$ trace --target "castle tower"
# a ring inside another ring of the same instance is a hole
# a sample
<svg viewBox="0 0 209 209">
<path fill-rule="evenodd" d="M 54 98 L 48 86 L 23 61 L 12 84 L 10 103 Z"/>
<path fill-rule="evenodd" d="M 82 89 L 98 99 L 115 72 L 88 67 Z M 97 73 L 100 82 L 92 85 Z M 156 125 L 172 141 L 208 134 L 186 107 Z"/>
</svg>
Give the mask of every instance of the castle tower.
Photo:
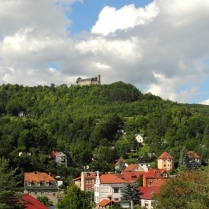
<svg viewBox="0 0 209 209">
<path fill-rule="evenodd" d="M 101 84 L 101 76 L 99 75 L 97 75 L 97 78 L 98 84 Z"/>
</svg>

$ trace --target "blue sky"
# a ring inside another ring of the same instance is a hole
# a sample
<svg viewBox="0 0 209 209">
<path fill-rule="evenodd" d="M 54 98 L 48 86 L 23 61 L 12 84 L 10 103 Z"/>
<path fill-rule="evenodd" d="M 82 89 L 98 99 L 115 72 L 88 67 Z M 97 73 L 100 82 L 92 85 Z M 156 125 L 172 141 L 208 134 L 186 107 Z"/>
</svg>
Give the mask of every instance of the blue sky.
<svg viewBox="0 0 209 209">
<path fill-rule="evenodd" d="M 143 7 L 153 1 L 149 0 L 138 0 L 133 1 L 129 0 L 110 0 L 106 1 L 96 0 L 87 0 L 82 3 L 83 2 L 76 2 L 72 4 L 72 12 L 70 12 L 68 16 L 73 22 L 72 26 L 70 28 L 70 32 L 71 30 L 72 34 L 77 34 L 82 31 L 89 31 L 93 25 L 94 25 L 98 18 L 98 16 L 100 12 L 104 7 L 105 6 L 109 6 L 114 7 L 117 9 L 119 9 L 125 5 L 128 5 L 133 4 L 137 7 Z"/>
<path fill-rule="evenodd" d="M 209 29 L 208 25 L 209 15 L 209 0 L 155 0 L 151 1 L 141 0 L 109 0 L 105 1 L 87 0 L 43 0 L 30 1 L 20 0 L 0 1 L 1 5 L 0 10 L 0 83 L 22 84 L 26 86 L 47 85 L 75 84 L 78 77 L 87 78 L 101 75 L 102 84 L 108 84 L 119 81 L 132 84 L 144 93 L 150 92 L 163 98 L 182 103 L 199 103 L 209 105 Z"/>
</svg>

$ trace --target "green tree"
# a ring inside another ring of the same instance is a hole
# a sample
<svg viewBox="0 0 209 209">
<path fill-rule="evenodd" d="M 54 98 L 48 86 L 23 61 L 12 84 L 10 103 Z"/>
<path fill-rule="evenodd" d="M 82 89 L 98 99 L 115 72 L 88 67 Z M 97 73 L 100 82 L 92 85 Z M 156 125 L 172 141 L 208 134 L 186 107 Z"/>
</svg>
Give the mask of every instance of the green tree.
<svg viewBox="0 0 209 209">
<path fill-rule="evenodd" d="M 205 170 L 192 170 L 180 171 L 176 177 L 172 178 L 170 178 L 166 184 L 161 187 L 160 192 L 159 194 L 154 194 L 154 199 L 156 202 L 154 209 L 158 209 L 177 209 L 175 208 L 182 209 L 195 209 L 199 208 L 203 209 L 207 209 L 209 205 L 209 186 L 208 181 L 209 183 L 208 169 L 203 169 Z"/>
<path fill-rule="evenodd" d="M 53 206 L 53 202 L 49 200 L 49 198 L 45 196 L 38 196 L 37 199 L 38 200 L 44 204 L 44 205 L 49 206 Z"/>
<path fill-rule="evenodd" d="M 15 181 L 15 174 L 17 170 L 17 169 L 12 170 L 12 169 L 9 168 L 9 162 L 8 160 L 4 158 L 0 158 L 0 199 L 0 209 L 12 209 L 23 208 L 21 204 L 19 204 L 14 200 L 18 198 L 17 192 L 20 190 L 17 188 L 18 182 Z"/>
<path fill-rule="evenodd" d="M 59 203 L 58 201 L 57 208 L 60 209 L 91 209 L 91 204 L 89 200 L 88 200 L 86 195 L 84 191 L 81 191 L 75 184 L 67 189 L 67 193 L 66 193 L 63 198 Z"/>
<path fill-rule="evenodd" d="M 122 187 L 121 200 L 129 203 L 132 202 L 134 203 L 132 204 L 136 204 L 139 203 L 140 199 L 139 197 L 140 193 L 139 190 L 136 190 L 137 185 L 134 183 L 129 183 L 127 184 L 126 184 Z"/>
</svg>

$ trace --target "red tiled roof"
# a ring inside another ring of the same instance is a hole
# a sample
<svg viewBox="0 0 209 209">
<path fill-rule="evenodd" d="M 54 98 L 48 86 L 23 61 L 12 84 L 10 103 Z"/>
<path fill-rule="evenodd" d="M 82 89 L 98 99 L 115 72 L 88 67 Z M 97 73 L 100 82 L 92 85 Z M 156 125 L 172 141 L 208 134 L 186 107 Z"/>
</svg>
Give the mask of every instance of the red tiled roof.
<svg viewBox="0 0 209 209">
<path fill-rule="evenodd" d="M 153 187 L 148 187 L 150 188 L 146 191 L 145 192 L 144 194 L 139 197 L 142 199 L 144 199 L 151 200 L 154 194 L 156 194 L 160 192 L 160 187 L 158 186 L 151 186 Z"/>
<path fill-rule="evenodd" d="M 127 168 L 126 166 L 126 169 L 122 172 L 126 172 L 133 171 L 136 166 L 138 166 L 138 164 L 130 164 L 130 166 L 129 164 Z"/>
<path fill-rule="evenodd" d="M 173 159 L 173 155 L 172 157 L 169 153 L 165 152 L 161 154 L 158 158 L 159 159 Z"/>
<path fill-rule="evenodd" d="M 165 172 L 168 173 L 166 170 L 167 169 L 152 169 L 148 170 L 148 172 L 145 172 L 144 175 L 146 178 L 156 178 L 156 173 L 160 173 L 161 174 Z"/>
<path fill-rule="evenodd" d="M 142 171 L 132 171 L 130 172 L 124 172 L 122 173 L 124 177 L 124 180 L 129 182 L 133 182 L 138 180 L 138 178 L 146 172 Z"/>
<path fill-rule="evenodd" d="M 27 194 L 26 194 L 24 195 L 23 195 L 20 201 L 20 203 L 24 204 L 24 208 L 27 209 L 47 209 L 49 208 L 42 203 L 37 200 L 31 196 Z"/>
<path fill-rule="evenodd" d="M 148 191 L 148 189 L 151 187 L 137 187 L 136 190 L 140 191 L 141 194 L 143 194 Z"/>
<path fill-rule="evenodd" d="M 51 158 L 55 159 L 56 157 L 60 152 L 54 151 L 50 154 L 50 155 Z"/>
<path fill-rule="evenodd" d="M 201 158 L 199 155 L 192 151 L 188 151 L 187 154 L 189 158 L 193 157 L 194 155 L 194 158 L 199 159 Z"/>
<path fill-rule="evenodd" d="M 153 184 L 152 182 L 152 187 L 155 186 L 161 186 L 165 184 L 166 184 L 166 180 L 161 179 L 157 179 Z"/>
<path fill-rule="evenodd" d="M 71 182 L 78 181 L 76 180 L 81 180 L 81 177 L 78 177 L 73 179 L 72 178 Z"/>
<path fill-rule="evenodd" d="M 109 205 L 112 201 L 108 199 L 102 199 L 104 200 L 100 201 L 98 205 L 101 206 L 105 206 Z"/>
<path fill-rule="evenodd" d="M 42 172 L 27 172 L 25 173 L 24 174 L 24 180 L 28 182 L 33 182 L 31 181 L 39 182 L 43 181 L 46 182 L 55 181 L 55 179 L 51 177 L 51 176 L 46 173 Z"/>
<path fill-rule="evenodd" d="M 84 178 L 96 178 L 96 173 L 94 172 L 84 172 L 83 174 Z"/>
<path fill-rule="evenodd" d="M 100 182 L 103 184 L 109 184 L 107 183 L 115 184 L 122 183 L 126 183 L 128 182 L 124 180 L 113 174 L 102 174 L 100 177 Z"/>
<path fill-rule="evenodd" d="M 120 163 L 119 162 L 125 163 L 126 161 L 124 159 L 120 159 L 115 161 L 116 163 L 113 165 L 116 166 Z"/>
</svg>

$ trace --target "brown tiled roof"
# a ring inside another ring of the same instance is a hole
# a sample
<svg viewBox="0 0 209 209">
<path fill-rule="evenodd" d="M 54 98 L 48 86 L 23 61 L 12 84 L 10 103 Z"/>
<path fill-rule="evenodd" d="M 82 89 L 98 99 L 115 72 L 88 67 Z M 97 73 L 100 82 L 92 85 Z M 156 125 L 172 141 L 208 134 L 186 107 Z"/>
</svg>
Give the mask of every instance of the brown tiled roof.
<svg viewBox="0 0 209 209">
<path fill-rule="evenodd" d="M 129 172 L 124 172 L 122 173 L 124 177 L 123 178 L 124 180 L 129 182 L 133 182 L 137 181 L 139 177 L 145 173 L 144 171 L 133 171 Z"/>
<path fill-rule="evenodd" d="M 189 158 L 192 158 L 194 155 L 194 158 L 198 159 L 202 159 L 201 158 L 199 155 L 192 151 L 188 151 L 187 154 Z"/>
<path fill-rule="evenodd" d="M 46 182 L 55 181 L 55 179 L 46 173 L 42 172 L 27 172 L 25 173 L 24 174 L 24 180 L 28 182 L 33 182 L 31 181 L 39 182 L 43 181 Z"/>
<path fill-rule="evenodd" d="M 73 179 L 72 178 L 71 182 L 78 181 L 76 180 L 81 180 L 81 177 L 78 177 Z"/>
<path fill-rule="evenodd" d="M 96 173 L 94 172 L 84 172 L 84 176 L 83 174 L 84 178 L 96 178 Z"/>
<path fill-rule="evenodd" d="M 173 159 L 173 155 L 172 157 L 169 153 L 166 152 L 163 152 L 158 158 L 159 159 Z"/>
<path fill-rule="evenodd" d="M 101 206 L 105 206 L 109 205 L 112 201 L 108 199 L 102 199 L 104 200 L 100 201 L 98 205 Z"/>
<path fill-rule="evenodd" d="M 51 158 L 55 159 L 56 157 L 60 152 L 56 151 L 53 151 L 50 155 Z"/>
<path fill-rule="evenodd" d="M 104 174 L 100 176 L 100 182 L 103 184 L 109 184 L 107 183 L 115 184 L 122 183 L 126 183 L 128 182 L 124 180 L 113 174 Z"/>
<path fill-rule="evenodd" d="M 126 172 L 133 171 L 136 166 L 138 166 L 138 164 L 130 164 L 130 166 L 129 164 L 127 168 L 126 166 L 126 169 L 122 172 Z"/>
</svg>

